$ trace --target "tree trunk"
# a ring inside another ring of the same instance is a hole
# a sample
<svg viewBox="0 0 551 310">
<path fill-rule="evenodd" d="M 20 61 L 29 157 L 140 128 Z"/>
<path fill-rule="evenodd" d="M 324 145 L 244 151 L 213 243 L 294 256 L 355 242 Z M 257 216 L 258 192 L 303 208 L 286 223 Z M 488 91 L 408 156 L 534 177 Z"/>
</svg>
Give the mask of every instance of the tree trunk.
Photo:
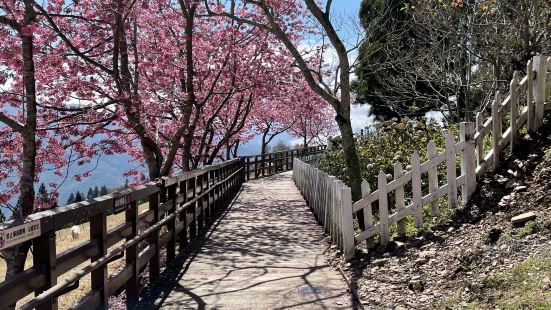
<svg viewBox="0 0 551 310">
<path fill-rule="evenodd" d="M 36 118 L 37 114 L 36 95 L 36 87 L 35 72 L 33 54 L 33 34 L 21 34 L 23 69 L 23 79 L 25 95 L 25 107 L 26 111 L 24 128 L 21 133 L 23 141 L 23 151 L 22 149 L 23 160 L 19 190 L 20 191 L 16 209 L 20 212 L 14 215 L 12 217 L 25 216 L 33 212 L 35 196 L 34 188 L 36 155 Z M 6 280 L 23 271 L 25 263 L 30 246 L 30 242 L 29 241 L 1 252 L 4 257 L 7 265 Z M 36 14 L 30 1 L 25 1 L 24 25 L 29 25 L 35 20 Z M 15 308 L 15 305 L 10 305 L 11 308 Z"/>
<path fill-rule="evenodd" d="M 352 130 L 352 123 L 350 120 L 350 115 L 344 115 L 339 114 L 335 117 L 341 133 L 342 143 L 342 148 L 344 153 L 344 157 L 350 178 L 350 187 L 352 191 L 352 200 L 355 201 L 362 199 L 362 178 L 360 162 L 356 148 L 356 142 L 354 139 L 354 134 Z M 357 213 L 358 217 L 358 223 L 361 229 L 364 230 L 365 226 L 362 210 Z"/>
</svg>

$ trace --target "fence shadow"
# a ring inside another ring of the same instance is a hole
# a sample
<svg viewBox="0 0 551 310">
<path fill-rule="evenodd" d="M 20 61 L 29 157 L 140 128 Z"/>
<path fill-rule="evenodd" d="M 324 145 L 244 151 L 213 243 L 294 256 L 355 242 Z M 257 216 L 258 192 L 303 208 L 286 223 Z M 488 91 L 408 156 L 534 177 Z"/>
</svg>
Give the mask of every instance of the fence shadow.
<svg viewBox="0 0 551 310">
<path fill-rule="evenodd" d="M 211 226 L 208 234 L 196 242 L 187 253 L 181 253 L 163 273 L 158 285 L 147 290 L 141 302 L 135 309 L 174 309 L 187 307 L 205 309 L 209 300 L 208 308 L 216 308 L 217 302 L 225 298 L 233 299 L 239 291 L 250 291 L 251 296 L 266 296 L 266 298 L 280 298 L 282 303 L 270 305 L 271 309 L 315 306 L 322 309 L 350 309 L 350 306 L 339 306 L 350 304 L 350 299 L 341 281 L 339 286 L 319 284 L 332 281 L 323 278 L 325 269 L 332 268 L 324 262 L 323 248 L 328 246 L 324 239 L 323 232 L 306 206 L 298 192 L 291 194 L 278 180 L 289 179 L 289 175 L 275 175 L 245 184 L 235 200 L 220 219 Z M 182 280 L 192 263 L 200 264 L 207 274 L 198 278 Z M 208 270 L 224 270 L 210 275 Z M 270 190 L 259 192 L 258 188 L 267 188 L 269 185 Z M 336 299 L 343 299 L 342 303 L 330 302 Z M 200 297 L 196 291 L 203 292 Z"/>
</svg>

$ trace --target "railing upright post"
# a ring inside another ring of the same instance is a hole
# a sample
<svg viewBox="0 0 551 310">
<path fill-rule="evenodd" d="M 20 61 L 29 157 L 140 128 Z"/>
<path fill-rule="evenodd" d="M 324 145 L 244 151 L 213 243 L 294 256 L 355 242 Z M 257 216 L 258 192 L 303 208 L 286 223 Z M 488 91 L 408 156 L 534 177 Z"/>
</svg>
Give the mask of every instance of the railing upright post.
<svg viewBox="0 0 551 310">
<path fill-rule="evenodd" d="M 138 263 L 139 253 L 138 245 L 137 242 L 126 250 L 126 266 L 132 266 L 132 276 L 127 281 L 125 287 L 127 309 L 132 309 L 137 303 L 139 299 L 139 276 L 140 272 Z M 138 235 L 138 205 L 136 201 L 132 201 L 125 212 L 126 222 L 131 224 L 131 234 L 126 238 L 126 242 Z"/>
<path fill-rule="evenodd" d="M 456 161 L 455 140 L 453 132 L 449 131 L 446 136 L 445 152 L 446 164 L 447 185 L 448 207 L 453 211 L 457 206 L 457 193 L 456 170 Z"/>
<path fill-rule="evenodd" d="M 199 198 L 198 198 L 196 202 L 196 209 L 198 209 L 197 213 L 197 217 L 198 231 L 199 233 L 203 232 L 204 228 L 204 223 L 205 219 L 204 212 L 203 198 Z M 197 181 L 197 187 L 199 188 L 197 193 L 198 197 L 200 197 L 203 192 L 203 175 L 198 175 L 196 179 Z"/>
<path fill-rule="evenodd" d="M 351 188 L 346 187 L 340 188 L 341 208 L 342 216 L 341 214 L 342 225 L 341 229 L 342 233 L 342 242 L 344 258 L 347 260 L 349 260 L 354 257 L 354 229 L 353 220 L 352 203 Z"/>
<path fill-rule="evenodd" d="M 254 171 L 255 177 L 253 178 L 258 179 L 259 175 L 258 170 L 258 156 L 253 157 L 255 158 L 254 165 Z"/>
<path fill-rule="evenodd" d="M 170 238 L 167 244 L 167 262 L 171 262 L 175 258 L 176 250 L 176 237 L 177 239 L 176 230 L 176 223 L 177 219 L 175 215 L 167 224 L 168 231 L 170 235 Z M 168 215 L 175 213 L 177 204 L 176 201 L 177 199 L 176 194 L 177 188 L 177 184 L 173 184 L 166 188 L 168 197 L 166 201 L 172 200 L 170 208 L 168 211 Z"/>
<path fill-rule="evenodd" d="M 543 124 L 544 108 L 546 89 L 547 67 L 547 56 L 539 55 L 533 57 L 533 67 L 536 72 L 536 77 L 533 85 L 533 89 L 535 105 L 535 129 L 538 130 L 541 126 Z"/>
<path fill-rule="evenodd" d="M 518 112 L 519 98 L 519 93 L 518 89 L 519 81 L 519 75 L 518 71 L 514 71 L 512 80 L 510 83 L 510 101 L 511 113 L 510 117 L 511 117 L 510 121 L 511 133 L 510 146 L 511 152 L 514 152 L 515 146 L 517 142 L 518 138 L 518 118 L 519 110 Z"/>
<path fill-rule="evenodd" d="M 106 213 L 102 212 L 95 215 L 90 218 L 90 240 L 94 240 L 97 242 L 98 250 L 98 254 L 90 258 L 92 263 L 107 254 L 107 234 Z M 96 269 L 91 272 L 91 286 L 92 290 L 97 291 L 100 295 L 100 309 L 107 309 L 108 305 L 108 291 L 107 293 L 108 277 L 107 264 L 105 264 L 101 267 Z"/>
<path fill-rule="evenodd" d="M 187 219 L 187 212 L 188 208 L 186 208 L 180 212 L 179 218 L 183 226 L 182 230 L 180 232 L 178 237 L 179 243 L 179 250 L 181 251 L 185 249 L 188 245 L 187 232 L 188 228 Z M 179 187 L 180 185 L 179 195 L 182 196 L 183 202 L 181 203 L 186 204 L 188 200 L 187 193 L 188 195 L 188 179 L 180 182 Z"/>
<path fill-rule="evenodd" d="M 492 136 L 493 158 L 493 168 L 494 170 L 499 167 L 500 157 L 500 143 L 502 135 L 502 129 L 501 118 L 499 110 L 501 103 L 501 94 L 498 90 L 496 93 L 494 101 L 492 107 Z"/>
<path fill-rule="evenodd" d="M 38 296 L 39 294 L 57 284 L 56 263 L 56 236 L 55 231 L 44 232 L 40 237 L 33 240 L 33 266 L 45 266 L 44 270 L 46 273 L 46 285 L 39 290 L 35 291 L 35 296 Z M 58 302 L 57 298 L 52 298 L 43 303 L 36 309 L 43 310 L 54 310 L 58 309 Z"/>
<path fill-rule="evenodd" d="M 534 76 L 535 78 L 533 59 L 530 59 L 527 64 L 527 86 L 526 90 L 527 96 L 527 116 L 528 132 L 533 133 L 537 131 L 536 112 L 536 108 L 534 100 L 534 83 L 535 85 Z"/>
<path fill-rule="evenodd" d="M 246 157 L 246 181 L 249 181 L 250 179 L 250 157 Z"/>
<path fill-rule="evenodd" d="M 190 206 L 192 213 L 192 220 L 190 224 L 190 241 L 192 241 L 196 238 L 197 234 L 198 218 L 197 213 L 197 209 L 198 205 L 197 202 L 193 203 Z M 192 187 L 192 195 L 190 200 L 194 200 L 197 196 L 197 178 L 196 176 L 189 180 L 190 184 Z"/>
<path fill-rule="evenodd" d="M 477 163 L 476 165 L 475 144 L 474 138 L 475 132 L 475 124 L 470 122 L 461 122 L 460 127 L 461 141 L 465 144 L 461 152 L 461 171 L 462 175 L 465 175 L 465 183 L 462 189 L 462 198 L 463 204 L 467 203 L 470 199 L 475 191 L 477 186 L 476 179 L 476 171 Z"/>
</svg>

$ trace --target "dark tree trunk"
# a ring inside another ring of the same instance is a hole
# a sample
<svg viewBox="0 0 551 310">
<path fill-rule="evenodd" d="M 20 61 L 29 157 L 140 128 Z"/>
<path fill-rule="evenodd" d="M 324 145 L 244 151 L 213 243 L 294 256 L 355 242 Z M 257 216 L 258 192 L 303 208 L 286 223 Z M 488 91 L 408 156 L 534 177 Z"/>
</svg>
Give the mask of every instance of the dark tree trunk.
<svg viewBox="0 0 551 310">
<path fill-rule="evenodd" d="M 22 151 L 23 159 L 20 183 L 19 188 L 19 196 L 16 207 L 20 214 L 13 214 L 14 217 L 30 215 L 33 211 L 35 196 L 34 186 L 36 157 L 36 130 L 37 122 L 36 87 L 35 72 L 33 54 L 33 39 L 32 34 L 29 35 L 21 33 L 23 69 L 23 75 L 25 106 L 25 124 L 21 132 L 23 143 L 23 147 Z M 7 264 L 6 279 L 7 279 L 23 271 L 30 245 L 29 241 L 1 252 Z M 36 13 L 33 8 L 31 1 L 25 1 L 24 25 L 29 25 L 36 19 Z M 14 305 L 9 306 L 14 308 Z"/>
</svg>

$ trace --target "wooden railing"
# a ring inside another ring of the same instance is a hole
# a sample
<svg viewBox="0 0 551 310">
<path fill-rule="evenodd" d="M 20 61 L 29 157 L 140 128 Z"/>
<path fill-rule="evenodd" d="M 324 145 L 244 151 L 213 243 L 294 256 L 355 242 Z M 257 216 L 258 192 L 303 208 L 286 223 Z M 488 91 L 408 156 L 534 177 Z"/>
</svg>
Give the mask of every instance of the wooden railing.
<svg viewBox="0 0 551 310">
<path fill-rule="evenodd" d="M 457 144 L 453 133 L 448 132 L 444 151 L 438 154 L 434 141 L 430 142 L 427 147 L 428 160 L 422 163 L 419 155 L 416 151 L 411 158 L 411 169 L 405 171 L 401 163 L 395 163 L 393 179 L 389 182 L 387 175 L 382 171 L 377 178 L 377 190 L 371 193 L 370 186 L 365 180 L 362 184 L 362 199 L 353 204 L 349 196 L 350 190 L 338 180 L 300 161 L 295 161 L 295 166 L 301 168 L 294 170 L 295 182 L 305 197 L 310 203 L 315 214 L 333 214 L 328 221 L 322 222 L 331 233 L 333 239 L 341 248 L 346 259 L 354 256 L 354 247 L 366 241 L 368 248 L 374 247 L 374 236 L 379 236 L 380 244 L 384 246 L 390 241 L 390 226 L 396 224 L 396 234 L 401 237 L 406 236 L 406 220 L 408 216 L 413 216 L 414 227 L 422 227 L 424 222 L 423 207 L 430 206 L 430 218 L 440 216 L 439 199 L 446 196 L 449 209 L 455 209 L 458 203 L 458 194 L 461 193 L 463 204 L 469 200 L 477 187 L 477 180 L 487 171 L 492 170 L 499 166 L 500 158 L 507 147 L 513 151 L 517 143 L 521 128 L 526 125 L 527 132 L 536 132 L 542 125 L 545 111 L 550 105 L 545 103 L 550 97 L 550 84 L 547 79 L 551 59 L 546 56 L 536 56 L 528 64 L 526 77 L 519 81 L 518 72 L 514 73 L 509 96 L 503 101 L 500 93 L 496 94 L 490 119 L 484 120 L 482 113 L 477 114 L 477 123 L 460 123 L 460 140 Z M 363 209 L 365 229 L 357 234 L 354 230 L 353 215 Z M 445 183 L 441 185 L 438 179 L 438 165 L 445 165 L 446 177 Z M 460 154 L 460 172 L 457 176 L 457 154 Z M 411 197 L 405 197 L 405 186 L 411 190 Z M 422 186 L 422 178 L 425 174 L 428 181 L 427 186 Z M 378 208 L 377 213 L 372 212 L 375 204 Z M 509 124 L 504 132 L 503 123 Z M 394 201 L 394 206 L 389 206 L 390 201 Z M 327 199 L 328 195 L 338 199 Z M 374 214 L 379 217 L 376 223 Z M 395 199 L 388 199 L 390 194 Z"/>
<path fill-rule="evenodd" d="M 293 169 L 293 158 L 301 158 L 322 153 L 326 150 L 326 145 L 321 145 L 319 146 L 315 146 L 304 148 L 271 153 L 260 155 L 247 156 L 243 157 L 245 161 L 246 176 L 247 180 L 256 179 L 291 170 Z"/>
<path fill-rule="evenodd" d="M 85 309 L 107 308 L 109 297 L 125 291 L 128 309 L 138 301 L 140 275 L 148 267 L 150 283 L 158 280 L 162 262 L 161 255 L 165 255 L 167 264 L 175 258 L 177 250 L 182 251 L 203 232 L 205 227 L 214 220 L 237 193 L 245 179 L 244 159 L 236 159 L 176 176 L 163 178 L 157 183 L 150 183 L 127 190 L 54 209 L 40 212 L 13 221 L 0 224 L 0 232 L 15 231 L 37 235 L 31 239 L 33 250 L 33 266 L 23 272 L 0 283 L 0 309 L 7 308 L 33 292 L 37 296 L 22 305 L 20 309 L 57 309 L 57 298 L 77 288 L 84 275 L 91 274 L 91 290 L 75 308 Z M 56 232 L 73 222 L 90 222 L 90 238 L 80 245 L 56 254 Z M 125 222 L 112 230 L 107 229 L 107 214 L 125 212 Z M 115 274 L 109 274 L 107 265 L 117 259 L 124 259 L 124 267 Z M 138 201 L 149 201 L 148 211 L 138 213 Z M 63 275 L 64 279 L 58 283 L 57 279 Z"/>
</svg>

